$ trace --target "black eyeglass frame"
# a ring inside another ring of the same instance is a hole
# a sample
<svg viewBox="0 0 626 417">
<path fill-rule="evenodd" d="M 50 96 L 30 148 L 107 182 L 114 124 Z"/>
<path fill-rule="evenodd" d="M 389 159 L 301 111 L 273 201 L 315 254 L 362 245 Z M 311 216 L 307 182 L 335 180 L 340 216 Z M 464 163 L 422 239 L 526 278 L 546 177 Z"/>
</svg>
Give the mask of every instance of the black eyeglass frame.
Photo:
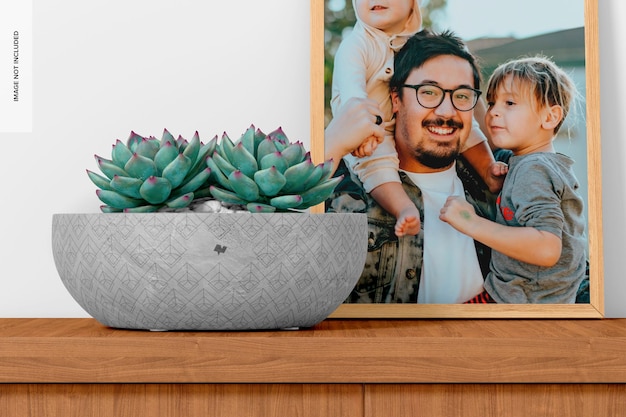
<svg viewBox="0 0 626 417">
<path fill-rule="evenodd" d="M 416 99 L 421 106 L 428 109 L 431 109 L 439 107 L 445 99 L 446 93 L 450 93 L 451 102 L 454 108 L 459 111 L 464 112 L 470 111 L 474 109 L 477 104 L 482 91 L 473 88 L 467 87 L 461 87 L 454 89 L 444 89 L 436 85 L 432 84 L 420 84 L 414 85 L 404 84 L 400 87 L 410 88 L 415 90 Z M 437 105 L 433 106 L 426 106 L 422 104 L 419 98 L 418 90 L 423 86 L 433 87 L 438 89 L 442 91 L 441 100 Z M 460 90 L 469 90 L 475 93 L 475 97 L 473 105 L 468 109 L 463 110 L 458 108 L 454 102 L 453 96 L 454 97 L 453 93 Z"/>
</svg>

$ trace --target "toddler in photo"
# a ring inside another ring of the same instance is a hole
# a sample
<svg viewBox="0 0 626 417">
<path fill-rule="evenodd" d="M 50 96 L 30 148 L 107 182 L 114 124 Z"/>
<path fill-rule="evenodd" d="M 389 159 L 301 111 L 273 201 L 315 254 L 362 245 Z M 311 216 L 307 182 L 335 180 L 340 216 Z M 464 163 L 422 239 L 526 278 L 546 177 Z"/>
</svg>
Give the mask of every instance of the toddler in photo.
<svg viewBox="0 0 626 417">
<path fill-rule="evenodd" d="M 486 125 L 495 146 L 512 151 L 508 173 L 497 201 L 496 223 L 478 216 L 472 206 L 459 198 L 449 197 L 439 217 L 462 232 L 492 248 L 490 270 L 484 284 L 485 292 L 469 302 L 526 303 L 574 303 L 579 286 L 586 275 L 586 242 L 583 200 L 579 194 L 579 183 L 573 172 L 574 161 L 567 156 L 556 152 L 553 142 L 571 108 L 577 92 L 571 78 L 550 60 L 540 56 L 514 60 L 498 67 L 490 78 L 486 96 L 487 102 Z"/>
<path fill-rule="evenodd" d="M 397 219 L 395 230 L 397 236 L 418 234 L 420 230 L 420 214 L 415 204 L 411 201 L 402 188 L 398 172 L 399 163 L 394 140 L 394 123 L 388 82 L 394 71 L 394 54 L 405 44 L 407 39 L 422 29 L 422 20 L 418 0 L 352 0 L 357 22 L 353 29 L 340 45 L 335 55 L 332 87 L 331 108 L 333 115 L 337 115 L 343 104 L 352 98 L 370 98 L 379 104 L 379 114 L 371 117 L 371 122 L 384 125 L 386 132 L 383 140 L 372 136 L 344 159 L 358 176 L 365 189 L 380 205 Z M 492 192 L 500 191 L 507 165 L 495 161 L 487 141 L 478 124 L 474 122 L 470 136 L 461 149 L 463 155 L 485 182 Z"/>
</svg>

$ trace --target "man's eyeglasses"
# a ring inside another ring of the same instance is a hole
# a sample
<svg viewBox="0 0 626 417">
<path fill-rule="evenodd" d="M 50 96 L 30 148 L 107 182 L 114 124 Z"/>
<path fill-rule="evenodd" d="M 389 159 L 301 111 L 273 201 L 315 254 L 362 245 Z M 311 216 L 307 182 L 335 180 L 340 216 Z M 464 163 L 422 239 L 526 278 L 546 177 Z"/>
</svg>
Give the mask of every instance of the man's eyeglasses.
<svg viewBox="0 0 626 417">
<path fill-rule="evenodd" d="M 478 99 L 482 92 L 478 90 L 467 87 L 458 88 L 453 90 L 447 89 L 443 89 L 436 85 L 431 84 L 405 85 L 401 86 L 415 90 L 418 103 L 422 106 L 430 109 L 438 107 L 445 100 L 445 93 L 450 93 L 451 101 L 454 108 L 464 112 L 472 110 L 476 106 Z"/>
</svg>

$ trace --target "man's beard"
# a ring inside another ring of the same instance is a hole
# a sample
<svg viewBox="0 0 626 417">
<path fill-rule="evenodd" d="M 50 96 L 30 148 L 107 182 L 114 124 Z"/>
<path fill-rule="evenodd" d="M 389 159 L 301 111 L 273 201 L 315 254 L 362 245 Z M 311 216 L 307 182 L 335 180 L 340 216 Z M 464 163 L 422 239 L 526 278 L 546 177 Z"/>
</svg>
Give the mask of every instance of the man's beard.
<svg viewBox="0 0 626 417">
<path fill-rule="evenodd" d="M 415 159 L 425 166 L 435 169 L 440 169 L 450 166 L 456 159 L 460 153 L 460 141 L 458 140 L 452 144 L 445 144 L 437 143 L 435 148 L 426 148 L 423 143 L 416 145 L 413 151 Z M 463 124 L 452 120 L 438 119 L 434 121 L 430 120 L 425 120 L 422 125 L 425 127 L 431 126 L 444 127 L 453 127 L 459 130 L 463 129 Z"/>
<path fill-rule="evenodd" d="M 419 144 L 414 151 L 415 158 L 423 165 L 433 169 L 441 169 L 450 166 L 455 161 L 459 154 L 459 146 L 453 148 L 449 146 L 445 147 L 441 146 L 437 149 L 433 150 L 425 149 Z"/>
</svg>

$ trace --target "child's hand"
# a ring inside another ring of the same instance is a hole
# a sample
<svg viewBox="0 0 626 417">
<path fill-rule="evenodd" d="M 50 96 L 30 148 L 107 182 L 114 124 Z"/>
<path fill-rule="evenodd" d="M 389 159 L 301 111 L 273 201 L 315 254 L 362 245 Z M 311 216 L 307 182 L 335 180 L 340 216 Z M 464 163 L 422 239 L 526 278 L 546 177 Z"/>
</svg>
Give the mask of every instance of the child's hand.
<svg viewBox="0 0 626 417">
<path fill-rule="evenodd" d="M 508 172 L 508 166 L 505 162 L 495 161 L 490 165 L 489 170 L 489 175 L 487 180 L 487 184 L 490 191 L 495 194 L 499 192 L 502 188 L 505 177 Z"/>
<path fill-rule="evenodd" d="M 339 112 L 331 121 L 325 130 L 325 159 L 333 159 L 338 160 L 348 153 L 357 152 L 359 148 L 363 146 L 362 153 L 371 152 L 384 139 L 385 129 L 383 125 L 377 123 L 378 117 L 381 113 L 378 103 L 370 99 L 351 98 L 347 102 L 343 104 Z"/>
<path fill-rule="evenodd" d="M 478 217 L 473 206 L 462 197 L 456 196 L 449 196 L 447 200 L 440 212 L 439 218 L 461 232 L 469 235 L 473 225 Z"/>
<path fill-rule="evenodd" d="M 495 162 L 491 164 L 490 168 L 491 172 L 491 175 L 495 177 L 501 177 L 505 176 L 508 172 L 508 166 L 506 163 L 499 161 L 495 161 Z"/>
<path fill-rule="evenodd" d="M 361 143 L 359 147 L 352 151 L 351 154 L 356 157 L 361 158 L 372 155 L 372 154 L 382 140 L 382 138 L 374 136 L 371 136 Z"/>
</svg>

